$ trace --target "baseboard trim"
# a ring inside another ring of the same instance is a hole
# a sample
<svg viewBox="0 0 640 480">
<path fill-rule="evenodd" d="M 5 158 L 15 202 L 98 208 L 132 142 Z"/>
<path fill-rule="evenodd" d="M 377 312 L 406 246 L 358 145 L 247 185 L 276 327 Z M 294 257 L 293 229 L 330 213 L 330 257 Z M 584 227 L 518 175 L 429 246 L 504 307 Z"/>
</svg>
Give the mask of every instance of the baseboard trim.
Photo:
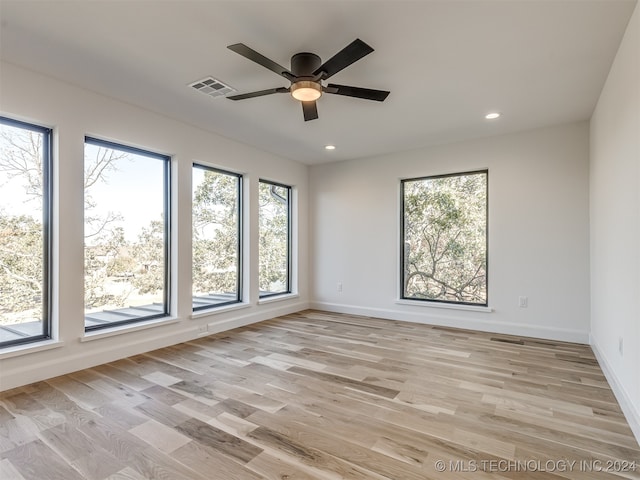
<svg viewBox="0 0 640 480">
<path fill-rule="evenodd" d="M 386 319 L 441 326 L 452 327 L 495 333 L 521 336 L 585 344 L 589 344 L 589 332 L 577 330 L 522 324 L 511 324 L 483 319 L 480 315 L 472 319 L 465 317 L 442 316 L 432 313 L 416 313 L 405 311 L 339 304 L 326 302 L 311 302 L 310 307 L 314 309 L 330 311 L 330 312 L 369 316 Z"/>
<path fill-rule="evenodd" d="M 150 329 L 142 342 L 137 334 L 133 338 L 127 338 L 127 334 L 123 334 L 119 337 L 120 341 L 116 349 L 112 344 L 101 344 L 101 340 L 83 344 L 79 349 L 77 344 L 71 353 L 65 353 L 64 348 L 56 349 L 56 357 L 25 354 L 21 356 L 18 365 L 12 368 L 5 364 L 1 366 L 0 391 L 7 390 L 88 368 L 184 342 L 194 340 L 203 335 L 189 318 L 180 324 L 183 328 L 166 331 L 160 327 L 157 331 Z M 219 321 L 210 322 L 207 326 L 207 335 L 221 332 L 257 323 L 280 316 L 308 309 L 308 302 L 295 302 L 287 305 L 258 309 L 248 314 Z"/>
<path fill-rule="evenodd" d="M 264 312 L 256 312 L 233 318 L 215 322 L 211 322 L 207 324 L 207 334 L 214 334 L 257 323 L 277 317 L 290 314 L 309 309 L 309 302 L 298 302 L 293 304 L 270 308 Z"/>
<path fill-rule="evenodd" d="M 640 412 L 628 393 L 623 384 L 619 379 L 604 352 L 599 346 L 593 335 L 590 335 L 590 345 L 607 380 L 639 445 L 640 447 Z"/>
</svg>

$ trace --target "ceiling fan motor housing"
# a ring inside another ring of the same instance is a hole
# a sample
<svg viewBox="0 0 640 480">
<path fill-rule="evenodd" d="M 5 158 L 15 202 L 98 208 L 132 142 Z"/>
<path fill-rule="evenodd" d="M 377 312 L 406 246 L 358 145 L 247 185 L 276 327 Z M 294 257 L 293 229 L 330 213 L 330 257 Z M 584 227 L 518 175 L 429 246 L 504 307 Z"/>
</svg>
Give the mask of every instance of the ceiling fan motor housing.
<svg viewBox="0 0 640 480">
<path fill-rule="evenodd" d="M 291 95 L 296 99 L 302 101 L 314 101 L 322 95 L 322 88 L 319 79 L 314 77 L 314 72 L 321 64 L 321 58 L 313 53 L 303 52 L 295 54 L 291 58 L 291 71 L 296 78 L 292 82 L 290 89 Z"/>
<path fill-rule="evenodd" d="M 297 77 L 313 77 L 313 72 L 321 66 L 321 58 L 316 54 L 305 52 L 295 54 L 291 58 L 291 72 Z"/>
</svg>

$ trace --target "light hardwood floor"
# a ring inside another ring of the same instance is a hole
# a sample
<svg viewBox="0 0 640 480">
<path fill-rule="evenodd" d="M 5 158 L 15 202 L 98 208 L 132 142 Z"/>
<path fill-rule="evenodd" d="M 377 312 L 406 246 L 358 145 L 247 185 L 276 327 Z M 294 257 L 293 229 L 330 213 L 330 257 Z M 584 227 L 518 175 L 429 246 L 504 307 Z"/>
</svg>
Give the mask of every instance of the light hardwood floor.
<svg viewBox="0 0 640 480">
<path fill-rule="evenodd" d="M 388 479 L 401 480 L 441 478 L 586 479 L 640 478 L 640 450 L 589 346 L 312 311 L 305 311 L 0 393 L 0 478 L 34 480 L 115 479 L 223 479 Z"/>
</svg>

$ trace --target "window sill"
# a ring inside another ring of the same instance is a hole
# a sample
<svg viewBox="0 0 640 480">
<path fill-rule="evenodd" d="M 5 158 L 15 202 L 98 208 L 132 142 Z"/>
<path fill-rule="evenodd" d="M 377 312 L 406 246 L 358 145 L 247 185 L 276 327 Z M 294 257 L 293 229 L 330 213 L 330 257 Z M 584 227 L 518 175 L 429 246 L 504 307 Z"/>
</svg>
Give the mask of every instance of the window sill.
<svg viewBox="0 0 640 480">
<path fill-rule="evenodd" d="M 493 308 L 484 306 L 462 305 L 451 304 L 413 300 L 403 299 L 399 299 L 394 303 L 402 305 L 408 305 L 424 307 L 431 308 L 450 309 L 455 310 L 472 311 L 485 313 L 489 313 L 493 312 Z"/>
<path fill-rule="evenodd" d="M 179 318 L 171 317 L 169 318 L 164 318 L 151 320 L 133 324 L 102 329 L 101 330 L 86 332 L 84 336 L 80 338 L 80 342 L 86 342 L 123 334 L 156 327 L 156 326 L 167 325 L 179 322 Z"/>
<path fill-rule="evenodd" d="M 282 294 L 278 294 L 271 296 L 260 298 L 258 301 L 258 305 L 267 304 L 297 298 L 300 296 L 296 293 L 284 293 Z"/>
<path fill-rule="evenodd" d="M 57 340 L 44 340 L 40 342 L 18 345 L 11 347 L 7 347 L 0 352 L 0 359 L 5 359 L 53 349 L 63 347 L 65 343 Z"/>
<path fill-rule="evenodd" d="M 197 319 L 208 316 L 214 315 L 220 313 L 243 309 L 251 306 L 249 303 L 243 302 L 226 305 L 218 307 L 213 306 L 209 308 L 195 311 L 190 315 L 190 319 Z"/>
</svg>

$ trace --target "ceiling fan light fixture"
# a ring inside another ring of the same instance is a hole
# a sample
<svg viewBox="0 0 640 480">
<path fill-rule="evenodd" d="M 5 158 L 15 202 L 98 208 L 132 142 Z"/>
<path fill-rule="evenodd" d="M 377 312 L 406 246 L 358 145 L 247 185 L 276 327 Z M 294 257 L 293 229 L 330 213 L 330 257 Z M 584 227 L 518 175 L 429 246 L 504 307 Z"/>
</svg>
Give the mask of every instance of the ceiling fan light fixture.
<svg viewBox="0 0 640 480">
<path fill-rule="evenodd" d="M 312 81 L 304 80 L 299 81 L 295 82 L 291 85 L 290 90 L 292 97 L 297 100 L 302 101 L 314 101 L 318 99 L 322 94 L 322 88 L 320 84 L 316 82 Z"/>
<path fill-rule="evenodd" d="M 371 47 L 361 40 L 356 39 L 323 63 L 318 55 L 308 52 L 300 52 L 293 55 L 290 62 L 290 70 L 275 62 L 249 47 L 241 43 L 230 45 L 227 48 L 236 53 L 290 81 L 290 86 L 266 89 L 247 93 L 225 96 L 230 100 L 241 100 L 279 93 L 290 93 L 293 98 L 301 103 L 305 122 L 318 119 L 317 100 L 325 93 L 381 102 L 385 100 L 390 92 L 386 91 L 330 83 L 325 87 L 321 84 L 337 73 L 374 51 Z"/>
</svg>

